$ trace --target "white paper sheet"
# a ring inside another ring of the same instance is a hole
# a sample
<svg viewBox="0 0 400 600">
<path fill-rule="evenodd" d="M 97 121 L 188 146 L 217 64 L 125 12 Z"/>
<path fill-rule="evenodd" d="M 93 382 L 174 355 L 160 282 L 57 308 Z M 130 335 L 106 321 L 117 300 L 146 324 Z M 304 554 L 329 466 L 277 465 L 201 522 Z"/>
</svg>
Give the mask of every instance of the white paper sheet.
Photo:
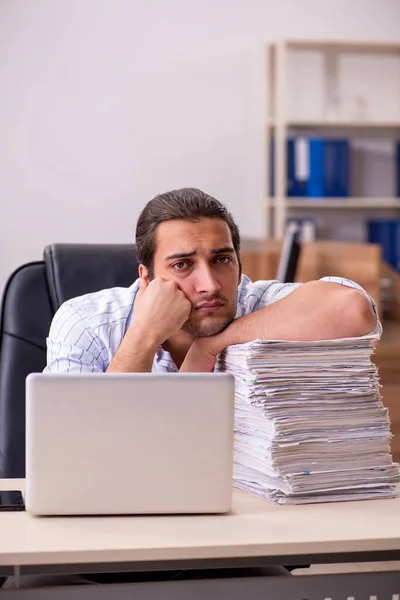
<svg viewBox="0 0 400 600">
<path fill-rule="evenodd" d="M 234 484 L 277 503 L 305 503 L 393 497 L 397 494 L 396 483 L 400 481 L 399 465 L 392 462 L 390 451 L 390 423 L 388 411 L 382 404 L 378 372 L 371 359 L 377 336 L 372 335 L 359 338 L 309 342 L 257 340 L 251 343 L 229 347 L 219 356 L 216 370 L 233 372 L 236 381 L 235 422 Z"/>
</svg>

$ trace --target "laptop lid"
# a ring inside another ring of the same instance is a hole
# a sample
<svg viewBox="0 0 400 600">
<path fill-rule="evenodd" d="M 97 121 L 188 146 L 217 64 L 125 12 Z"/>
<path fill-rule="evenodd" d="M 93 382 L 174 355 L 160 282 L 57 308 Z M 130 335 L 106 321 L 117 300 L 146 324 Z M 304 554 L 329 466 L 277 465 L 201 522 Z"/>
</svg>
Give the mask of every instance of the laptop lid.
<svg viewBox="0 0 400 600">
<path fill-rule="evenodd" d="M 145 373 L 123 374 L 40 374 L 28 375 L 26 386 L 26 509 L 37 514 L 146 514 L 227 512 L 231 502 L 233 439 L 234 379 L 230 374 L 157 374 Z"/>
</svg>

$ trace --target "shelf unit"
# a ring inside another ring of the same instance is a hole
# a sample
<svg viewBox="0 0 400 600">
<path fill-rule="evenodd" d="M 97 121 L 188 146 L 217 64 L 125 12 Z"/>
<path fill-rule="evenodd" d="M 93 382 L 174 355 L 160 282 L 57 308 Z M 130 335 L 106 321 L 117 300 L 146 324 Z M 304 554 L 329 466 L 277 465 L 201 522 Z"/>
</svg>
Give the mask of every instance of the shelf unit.
<svg viewBox="0 0 400 600">
<path fill-rule="evenodd" d="M 374 118 L 370 120 L 346 118 L 335 120 L 316 118 L 295 118 L 288 116 L 286 102 L 289 91 L 288 78 L 288 69 L 289 51 L 295 50 L 310 51 L 318 51 L 322 53 L 350 53 L 375 55 L 392 55 L 400 57 L 400 42 L 369 42 L 322 40 L 285 40 L 268 45 L 266 56 L 267 62 L 265 72 L 267 76 L 265 102 L 265 123 L 266 137 L 264 162 L 265 168 L 266 238 L 283 239 L 287 217 L 290 216 L 290 210 L 306 210 L 312 215 L 321 210 L 346 210 L 368 209 L 381 210 L 400 209 L 400 199 L 395 197 L 377 198 L 370 197 L 326 198 L 317 199 L 286 197 L 287 176 L 287 139 L 290 133 L 303 135 L 305 130 L 320 134 L 332 132 L 349 133 L 371 132 L 378 135 L 382 133 L 400 136 L 400 109 L 397 119 Z M 275 184 L 275 197 L 269 195 L 270 170 L 270 138 L 274 135 L 275 153 L 274 178 Z"/>
<path fill-rule="evenodd" d="M 371 198 L 367 197 L 359 198 L 354 197 L 344 198 L 337 197 L 333 198 L 326 197 L 322 198 L 297 198 L 291 197 L 286 199 L 287 208 L 320 210 L 327 209 L 336 209 L 340 210 L 357 209 L 400 209 L 400 198 L 396 197 L 392 198 Z"/>
</svg>

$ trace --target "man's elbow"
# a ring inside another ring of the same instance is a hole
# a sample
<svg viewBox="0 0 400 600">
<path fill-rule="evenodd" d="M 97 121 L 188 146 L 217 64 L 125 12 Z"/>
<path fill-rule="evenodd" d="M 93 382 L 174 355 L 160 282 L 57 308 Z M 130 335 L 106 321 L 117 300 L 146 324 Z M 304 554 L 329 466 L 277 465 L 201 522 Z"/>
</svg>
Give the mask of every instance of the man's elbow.
<svg viewBox="0 0 400 600">
<path fill-rule="evenodd" d="M 351 335 L 355 337 L 364 335 L 372 332 L 375 330 L 377 322 L 377 317 L 375 313 L 370 299 L 364 292 L 357 290 L 351 290 L 347 299 L 346 313 L 348 319 L 349 327 L 352 331 Z"/>
</svg>

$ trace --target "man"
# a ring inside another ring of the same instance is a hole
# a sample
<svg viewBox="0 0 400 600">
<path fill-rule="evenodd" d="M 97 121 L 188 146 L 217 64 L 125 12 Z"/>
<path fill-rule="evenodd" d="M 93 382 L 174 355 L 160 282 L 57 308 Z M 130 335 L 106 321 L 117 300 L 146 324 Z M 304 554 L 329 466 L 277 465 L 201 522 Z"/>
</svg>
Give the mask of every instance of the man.
<svg viewBox="0 0 400 600">
<path fill-rule="evenodd" d="M 281 284 L 275 281 L 261 281 L 253 283 L 241 272 L 239 231 L 231 215 L 221 203 L 198 189 L 186 188 L 157 196 L 146 205 L 137 221 L 136 244 L 140 279 L 127 288 L 115 288 L 83 296 L 66 302 L 54 316 L 48 340 L 48 372 L 136 372 L 213 371 L 218 352 L 229 345 L 258 339 L 316 340 L 358 336 L 381 330 L 373 300 L 355 283 L 341 278 L 329 277 L 303 284 Z"/>
<path fill-rule="evenodd" d="M 139 218 L 136 230 L 136 251 L 140 264 L 139 271 L 140 279 L 127 288 L 116 288 L 86 295 L 66 302 L 54 316 L 49 335 L 47 372 L 137 372 L 212 371 L 218 354 L 227 345 L 247 342 L 256 338 L 310 340 L 360 336 L 381 328 L 373 301 L 356 283 L 339 278 L 329 277 L 303 284 L 283 284 L 273 281 L 251 282 L 241 271 L 239 230 L 232 217 L 221 203 L 197 189 L 186 188 L 157 196 L 146 205 Z M 52 576 L 40 579 L 24 576 L 21 586 L 89 583 L 96 580 L 95 576 L 61 578 Z M 277 566 L 254 571 L 242 570 L 242 574 L 281 575 L 288 573 L 284 568 Z M 166 578 L 196 578 L 195 572 L 165 574 Z M 11 577 L 4 587 L 16 587 Z M 118 574 L 117 581 L 123 580 L 123 576 Z M 218 571 L 221 578 L 225 573 Z"/>
</svg>

